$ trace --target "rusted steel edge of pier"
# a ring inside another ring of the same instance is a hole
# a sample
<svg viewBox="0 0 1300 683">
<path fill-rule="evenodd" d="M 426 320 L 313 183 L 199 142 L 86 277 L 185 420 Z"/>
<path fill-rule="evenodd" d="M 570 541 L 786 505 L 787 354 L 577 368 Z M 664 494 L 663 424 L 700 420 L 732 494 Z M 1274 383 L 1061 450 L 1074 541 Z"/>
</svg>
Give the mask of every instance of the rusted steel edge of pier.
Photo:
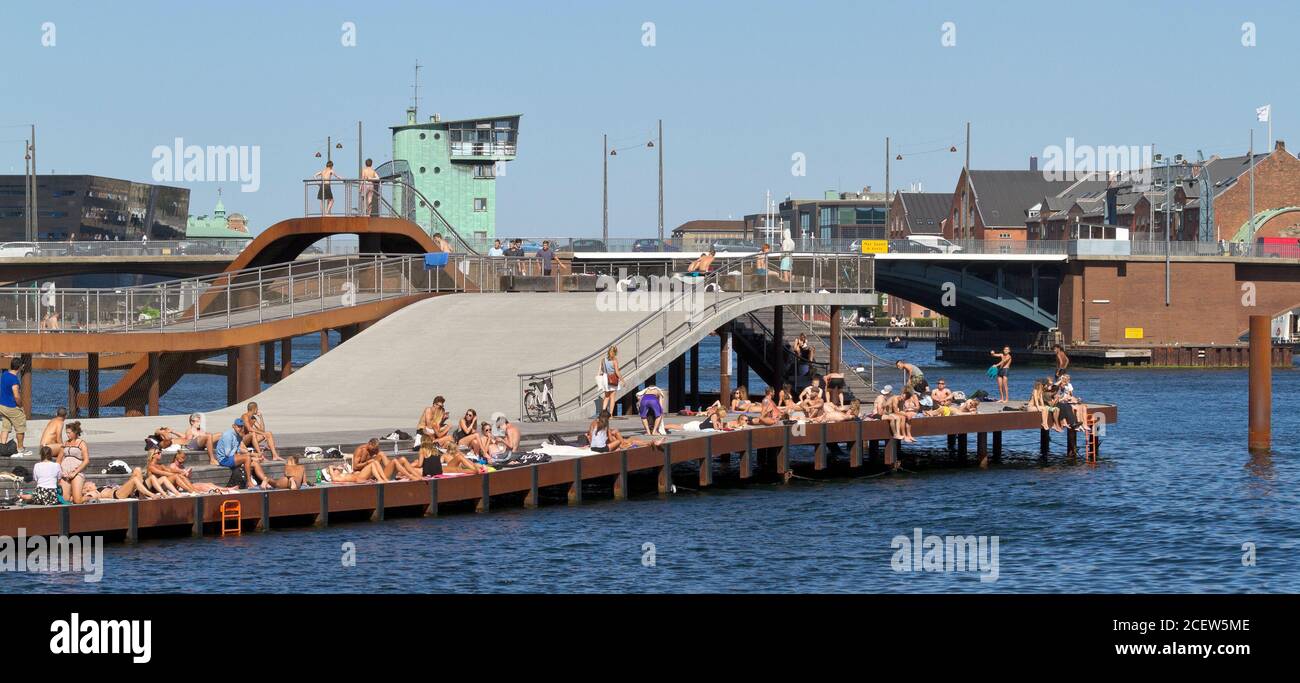
<svg viewBox="0 0 1300 683">
<path fill-rule="evenodd" d="M 613 477 L 614 498 L 626 498 L 628 474 L 649 471 L 659 474 L 658 490 L 665 493 L 671 484 L 671 466 L 681 463 L 700 462 L 700 486 L 712 484 L 712 459 L 737 454 L 740 478 L 748 479 L 756 468 L 755 457 L 758 449 L 774 449 L 776 472 L 787 471 L 789 446 L 816 446 L 815 469 L 826 467 L 828 443 L 849 443 L 849 468 L 860 468 L 878 445 L 881 465 L 890 466 L 897 462 L 897 442 L 891 441 L 888 424 L 880 420 L 754 428 L 728 432 L 702 432 L 699 436 L 654 447 L 649 446 L 573 458 L 484 474 L 413 481 L 307 487 L 299 490 L 250 490 L 230 495 L 205 495 L 152 500 L 107 501 L 92 504 L 0 509 L 0 535 L 15 537 L 21 528 L 27 536 L 124 533 L 126 542 L 137 540 L 141 528 L 189 527 L 195 536 L 204 534 L 204 525 L 220 525 L 222 501 L 239 499 L 243 523 L 267 531 L 277 518 L 314 518 L 315 525 L 328 525 L 330 514 L 368 512 L 373 520 L 383 520 L 385 510 L 419 508 L 427 515 L 436 515 L 439 504 L 474 501 L 478 511 L 489 511 L 493 495 L 526 493 L 525 506 L 537 506 L 540 489 L 567 485 L 569 502 L 581 503 L 583 481 Z M 994 434 L 994 457 L 998 456 L 1003 431 L 1040 429 L 1041 415 L 1024 411 L 916 419 L 912 424 L 913 436 L 950 436 L 958 438 L 965 454 L 965 435 L 977 434 L 978 458 L 988 458 L 984 435 Z M 1117 407 L 1109 405 L 1089 405 L 1089 415 L 1101 414 L 1106 424 L 1117 422 Z"/>
</svg>

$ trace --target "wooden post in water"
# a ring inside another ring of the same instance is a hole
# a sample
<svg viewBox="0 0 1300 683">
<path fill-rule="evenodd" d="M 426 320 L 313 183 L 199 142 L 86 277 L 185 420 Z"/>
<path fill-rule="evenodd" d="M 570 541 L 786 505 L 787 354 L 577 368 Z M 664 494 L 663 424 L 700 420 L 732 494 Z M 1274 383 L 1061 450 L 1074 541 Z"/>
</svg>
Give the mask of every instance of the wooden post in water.
<svg viewBox="0 0 1300 683">
<path fill-rule="evenodd" d="M 67 376 L 68 384 L 67 391 L 68 395 L 67 402 L 68 417 L 75 418 L 79 417 L 80 412 L 79 407 L 80 379 L 80 370 L 76 369 L 69 369 Z"/>
<path fill-rule="evenodd" d="M 292 372 L 292 338 L 285 338 L 280 340 L 280 379 L 286 379 Z"/>
<path fill-rule="evenodd" d="M 100 358 L 98 353 L 89 353 L 87 356 L 87 396 L 88 416 L 91 418 L 99 418 L 99 402 L 100 398 L 99 389 L 99 364 Z"/>
<path fill-rule="evenodd" d="M 1249 355 L 1248 412 L 1248 448 L 1251 453 L 1268 453 L 1271 448 L 1271 415 L 1272 409 L 1271 372 L 1272 350 L 1270 317 L 1265 315 L 1252 315 L 1249 319 L 1249 334 L 1250 340 Z"/>
</svg>

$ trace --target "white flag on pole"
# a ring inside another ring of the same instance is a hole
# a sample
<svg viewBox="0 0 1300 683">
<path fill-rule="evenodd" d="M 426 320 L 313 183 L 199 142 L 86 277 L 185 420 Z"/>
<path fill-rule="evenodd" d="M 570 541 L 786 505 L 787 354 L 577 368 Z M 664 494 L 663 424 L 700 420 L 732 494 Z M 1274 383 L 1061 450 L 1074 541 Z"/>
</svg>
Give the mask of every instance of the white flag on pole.
<svg viewBox="0 0 1300 683">
<path fill-rule="evenodd" d="M 1271 111 L 1271 105 L 1265 105 L 1256 108 L 1257 117 L 1259 122 L 1269 122 Z"/>
</svg>

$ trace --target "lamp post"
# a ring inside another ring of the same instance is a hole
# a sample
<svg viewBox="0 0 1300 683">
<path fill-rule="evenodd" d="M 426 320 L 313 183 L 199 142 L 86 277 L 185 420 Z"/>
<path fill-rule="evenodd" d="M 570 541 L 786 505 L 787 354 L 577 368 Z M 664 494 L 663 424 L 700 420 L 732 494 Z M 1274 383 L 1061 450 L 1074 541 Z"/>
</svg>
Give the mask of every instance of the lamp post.
<svg viewBox="0 0 1300 683">
<path fill-rule="evenodd" d="M 1173 186 L 1171 175 L 1173 165 L 1182 165 L 1184 161 L 1182 154 L 1176 154 L 1172 160 L 1163 159 L 1163 155 L 1156 153 L 1153 157 L 1153 163 L 1162 163 L 1165 173 L 1164 189 L 1165 193 L 1164 211 L 1165 219 L 1165 306 L 1171 306 L 1171 245 L 1172 213 L 1174 209 L 1172 194 Z"/>
<path fill-rule="evenodd" d="M 607 133 L 603 137 L 604 142 L 603 165 L 603 196 L 604 200 L 603 219 L 603 240 L 608 242 L 608 161 L 610 156 L 617 156 L 620 150 L 625 151 L 638 148 L 658 149 L 658 237 L 662 246 L 664 233 L 663 206 L 663 194 L 664 190 L 663 167 L 662 119 L 658 125 L 657 146 L 655 138 L 650 140 L 644 145 L 635 145 L 619 148 L 609 148 Z"/>
</svg>

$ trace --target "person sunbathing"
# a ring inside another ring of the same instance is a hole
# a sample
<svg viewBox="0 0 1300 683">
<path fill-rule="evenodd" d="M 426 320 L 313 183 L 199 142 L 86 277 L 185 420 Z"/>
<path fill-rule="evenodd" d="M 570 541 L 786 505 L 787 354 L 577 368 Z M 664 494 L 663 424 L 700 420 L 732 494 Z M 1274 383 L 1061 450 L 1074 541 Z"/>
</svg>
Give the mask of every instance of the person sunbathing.
<svg viewBox="0 0 1300 683">
<path fill-rule="evenodd" d="M 732 393 L 730 404 L 730 412 L 757 412 L 760 408 L 759 404 L 751 401 L 746 388 L 742 386 L 735 389 Z"/>
<path fill-rule="evenodd" d="M 687 273 L 690 275 L 704 275 L 708 273 L 716 256 L 716 251 L 713 249 L 706 253 L 702 253 L 699 258 L 692 261 L 688 267 Z"/>
<path fill-rule="evenodd" d="M 326 468 L 326 481 L 343 484 L 348 483 L 365 483 L 371 481 L 387 481 L 377 461 L 372 461 L 360 470 L 356 469 L 349 471 L 342 465 L 331 465 Z"/>
<path fill-rule="evenodd" d="M 86 481 L 80 493 L 80 502 L 95 502 L 101 500 L 122 500 L 133 497 L 138 497 L 144 499 L 153 499 L 159 497 L 159 494 L 154 493 L 145 486 L 141 468 L 133 468 L 133 470 L 129 478 L 120 485 L 108 485 L 101 487 L 90 481 Z"/>
<path fill-rule="evenodd" d="M 700 415 L 700 419 L 690 421 L 680 424 L 665 424 L 664 427 L 667 432 L 679 431 L 686 432 L 692 432 L 721 430 L 725 427 L 724 420 L 726 412 L 720 404 L 715 404 Z"/>
<path fill-rule="evenodd" d="M 296 455 L 287 455 L 284 467 L 284 476 L 274 479 L 269 480 L 270 486 L 275 489 L 286 489 L 295 490 L 306 484 L 305 474 L 305 466 L 300 464 Z"/>
<path fill-rule="evenodd" d="M 460 445 L 466 437 L 475 435 L 478 430 L 477 412 L 472 408 L 467 410 L 463 416 L 459 421 L 456 428 L 452 434 L 453 442 Z"/>
<path fill-rule="evenodd" d="M 838 406 L 833 403 L 827 403 L 823 408 L 823 412 L 819 417 L 810 419 L 810 422 L 819 423 L 831 423 L 849 421 L 857 419 L 860 411 L 861 401 L 854 399 L 847 408 Z"/>
<path fill-rule="evenodd" d="M 957 409 L 959 413 L 974 414 L 979 412 L 980 401 L 977 399 L 968 399 L 960 404 Z"/>
<path fill-rule="evenodd" d="M 774 398 L 775 392 L 770 386 L 765 389 L 764 397 L 760 407 L 759 416 L 748 418 L 748 424 L 755 426 L 771 426 L 776 424 L 780 421 L 783 411 Z M 793 407 L 788 391 L 789 385 L 782 392 L 786 401 Z"/>
<path fill-rule="evenodd" d="M 249 446 L 255 451 L 258 458 L 262 457 L 263 444 L 270 450 L 273 460 L 281 460 L 275 445 L 274 435 L 266 429 L 264 416 L 259 409 L 256 402 L 250 402 L 247 406 L 247 410 L 242 417 L 245 428 L 245 444 Z"/>
</svg>

